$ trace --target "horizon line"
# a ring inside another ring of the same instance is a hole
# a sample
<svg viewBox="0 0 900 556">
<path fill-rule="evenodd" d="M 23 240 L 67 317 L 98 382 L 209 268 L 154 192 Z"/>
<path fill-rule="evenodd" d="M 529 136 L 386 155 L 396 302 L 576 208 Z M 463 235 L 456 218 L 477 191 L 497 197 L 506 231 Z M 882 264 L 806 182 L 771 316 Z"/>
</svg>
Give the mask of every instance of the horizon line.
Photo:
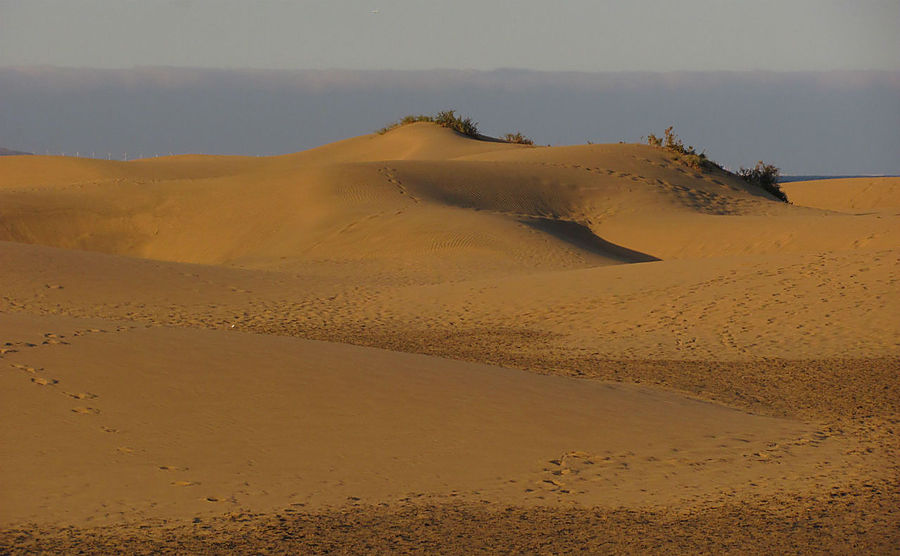
<svg viewBox="0 0 900 556">
<path fill-rule="evenodd" d="M 111 67 L 91 66 L 76 66 L 45 64 L 20 64 L 16 65 L 0 65 L 0 70 L 36 69 L 119 71 L 150 69 L 202 70 L 219 71 L 305 72 L 380 72 L 403 73 L 448 72 L 477 73 L 514 72 L 523 73 L 584 74 L 696 74 L 726 73 L 733 74 L 812 74 L 865 73 L 900 74 L 900 69 L 849 69 L 845 68 L 802 70 L 740 69 L 687 69 L 665 70 L 604 70 L 540 69 L 516 67 L 498 67 L 490 69 L 440 67 L 411 69 L 393 68 L 344 68 L 340 67 L 318 68 L 280 68 L 241 66 L 233 67 L 153 64 Z"/>
</svg>

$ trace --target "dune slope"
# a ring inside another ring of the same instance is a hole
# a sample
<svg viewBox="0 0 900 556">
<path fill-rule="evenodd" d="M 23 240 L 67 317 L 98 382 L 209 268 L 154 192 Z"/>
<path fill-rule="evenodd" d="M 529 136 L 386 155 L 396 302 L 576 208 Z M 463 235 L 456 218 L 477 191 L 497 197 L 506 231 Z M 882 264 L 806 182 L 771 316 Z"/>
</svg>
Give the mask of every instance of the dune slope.
<svg viewBox="0 0 900 556">
<path fill-rule="evenodd" d="M 785 473 L 807 477 L 808 484 L 838 476 L 849 464 L 844 443 L 800 422 L 761 417 L 652 389 L 554 377 L 365 348 L 241 333 L 134 327 L 105 321 L 2 315 L 0 325 L 15 352 L 3 354 L 3 444 L 18 447 L 3 454 L 4 524 L 39 520 L 78 524 L 251 510 L 266 511 L 298 503 L 313 507 L 356 499 L 371 503 L 419 497 L 489 498 L 500 503 L 536 504 L 571 501 L 608 507 L 669 505 L 709 497 L 753 482 L 771 492 L 783 487 Z"/>
<path fill-rule="evenodd" d="M 290 268 L 321 260 L 355 264 L 376 262 L 388 270 L 423 262 L 447 266 L 448 272 L 549 270 L 662 259 L 825 249 L 849 249 L 863 241 L 873 247 L 893 246 L 897 231 L 889 222 L 838 215 L 774 202 L 770 196 L 723 172 L 700 173 L 670 159 L 665 151 L 640 145 L 608 145 L 544 148 L 475 141 L 430 124 L 415 124 L 378 136 L 364 136 L 295 155 L 265 159 L 226 157 L 174 157 L 129 163 L 37 157 L 4 160 L 0 181 L 0 239 L 174 261 L 273 269 Z"/>
<path fill-rule="evenodd" d="M 661 149 L 623 144 L 548 148 L 472 140 L 431 124 L 415 124 L 298 153 L 270 158 L 179 156 L 124 163 L 41 156 L 0 158 L 0 444 L 18 447 L 0 452 L 0 549 L 72 551 L 85 543 L 104 551 L 129 550 L 136 537 L 147 550 L 183 549 L 202 537 L 229 547 L 311 550 L 333 545 L 335 532 L 376 531 L 357 550 L 399 550 L 397 527 L 432 547 L 459 546 L 459 539 L 515 531 L 507 541 L 525 551 L 692 550 L 827 551 L 896 547 L 900 344 L 900 231 L 889 185 L 789 184 L 787 205 L 721 171 L 701 172 L 683 165 Z M 573 537 L 558 530 L 565 524 L 597 534 Z M 647 524 L 684 532 L 678 543 Z M 503 531 L 473 528 L 472 519 Z"/>
</svg>

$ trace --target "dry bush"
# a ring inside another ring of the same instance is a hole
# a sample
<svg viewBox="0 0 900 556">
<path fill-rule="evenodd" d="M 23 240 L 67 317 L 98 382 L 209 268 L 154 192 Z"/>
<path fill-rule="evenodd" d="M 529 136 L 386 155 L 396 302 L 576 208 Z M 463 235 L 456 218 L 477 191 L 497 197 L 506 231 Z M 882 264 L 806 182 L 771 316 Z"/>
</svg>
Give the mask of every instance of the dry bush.
<svg viewBox="0 0 900 556">
<path fill-rule="evenodd" d="M 521 144 L 526 145 L 533 145 L 534 141 L 518 131 L 514 133 L 507 133 L 502 136 L 501 135 L 501 139 L 509 143 Z"/>
<path fill-rule="evenodd" d="M 384 134 L 392 130 L 405 125 L 420 122 L 428 122 L 437 124 L 454 130 L 464 135 L 475 138 L 478 137 L 477 123 L 470 118 L 466 117 L 457 116 L 454 110 L 439 111 L 436 115 L 408 115 L 378 130 L 377 134 Z"/>
<path fill-rule="evenodd" d="M 780 169 L 773 165 L 767 164 L 760 160 L 753 169 L 741 167 L 738 173 L 744 180 L 763 189 L 784 202 L 789 202 L 787 196 L 781 189 L 778 180 L 780 176 Z"/>
</svg>

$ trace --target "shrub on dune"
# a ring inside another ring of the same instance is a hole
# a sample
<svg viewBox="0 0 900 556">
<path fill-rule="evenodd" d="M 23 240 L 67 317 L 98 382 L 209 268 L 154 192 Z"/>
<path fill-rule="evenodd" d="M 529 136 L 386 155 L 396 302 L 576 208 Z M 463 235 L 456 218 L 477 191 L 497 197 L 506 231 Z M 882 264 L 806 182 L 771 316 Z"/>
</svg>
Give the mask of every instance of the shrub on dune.
<svg viewBox="0 0 900 556">
<path fill-rule="evenodd" d="M 377 133 L 382 135 L 396 128 L 406 125 L 419 122 L 434 122 L 434 117 L 427 115 L 407 115 L 397 121 L 390 124 L 378 130 Z"/>
<path fill-rule="evenodd" d="M 454 110 L 447 110 L 436 113 L 436 115 L 408 115 L 402 118 L 398 121 L 390 124 L 378 130 L 377 134 L 384 134 L 392 130 L 405 125 L 420 122 L 427 122 L 434 123 L 453 130 L 470 137 L 477 138 L 478 136 L 477 122 L 468 117 L 458 116 Z"/>
<path fill-rule="evenodd" d="M 665 149 L 673 154 L 676 160 L 696 169 L 703 170 L 716 169 L 726 171 L 722 166 L 708 158 L 704 152 L 696 152 L 693 146 L 685 146 L 683 142 L 673 131 L 674 127 L 670 126 L 664 130 L 663 138 L 651 133 L 647 136 L 647 144 L 654 147 Z M 741 167 L 737 175 L 749 183 L 765 190 L 783 202 L 789 202 L 786 195 L 781 189 L 778 183 L 779 169 L 773 165 L 759 161 L 755 167 L 751 169 Z"/>
<path fill-rule="evenodd" d="M 518 131 L 514 133 L 507 133 L 502 136 L 501 135 L 501 139 L 509 143 L 528 145 L 533 145 L 534 141 Z"/>
<path fill-rule="evenodd" d="M 670 126 L 664 130 L 664 137 L 659 137 L 652 133 L 647 136 L 647 143 L 652 146 L 664 148 L 674 154 L 676 159 L 691 167 L 699 170 L 718 169 L 722 169 L 721 165 L 709 159 L 704 152 L 697 152 L 693 146 L 685 146 L 683 142 L 673 131 L 673 126 Z"/>
<path fill-rule="evenodd" d="M 438 113 L 434 118 L 434 122 L 441 126 L 449 128 L 467 136 L 474 137 L 478 137 L 477 123 L 466 117 L 457 116 L 454 110 L 446 110 Z"/>
<path fill-rule="evenodd" d="M 773 165 L 767 164 L 760 160 L 754 168 L 750 169 L 742 167 L 739 170 L 738 175 L 746 181 L 763 189 L 784 202 L 789 202 L 786 194 L 782 191 L 778 182 L 780 175 L 780 169 Z"/>
</svg>

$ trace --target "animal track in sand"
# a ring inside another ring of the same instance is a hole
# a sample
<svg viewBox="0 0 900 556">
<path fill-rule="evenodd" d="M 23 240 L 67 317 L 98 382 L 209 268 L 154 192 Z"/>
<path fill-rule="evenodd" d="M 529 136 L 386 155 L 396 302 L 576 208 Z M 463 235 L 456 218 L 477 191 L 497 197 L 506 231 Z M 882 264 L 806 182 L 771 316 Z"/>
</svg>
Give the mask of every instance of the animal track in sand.
<svg viewBox="0 0 900 556">
<path fill-rule="evenodd" d="M 78 407 L 71 409 L 72 412 L 83 415 L 98 415 L 101 413 L 99 409 L 91 407 Z"/>
<path fill-rule="evenodd" d="M 47 379 L 40 377 L 32 377 L 30 382 L 40 385 L 56 385 L 59 381 L 55 379 Z"/>
</svg>

